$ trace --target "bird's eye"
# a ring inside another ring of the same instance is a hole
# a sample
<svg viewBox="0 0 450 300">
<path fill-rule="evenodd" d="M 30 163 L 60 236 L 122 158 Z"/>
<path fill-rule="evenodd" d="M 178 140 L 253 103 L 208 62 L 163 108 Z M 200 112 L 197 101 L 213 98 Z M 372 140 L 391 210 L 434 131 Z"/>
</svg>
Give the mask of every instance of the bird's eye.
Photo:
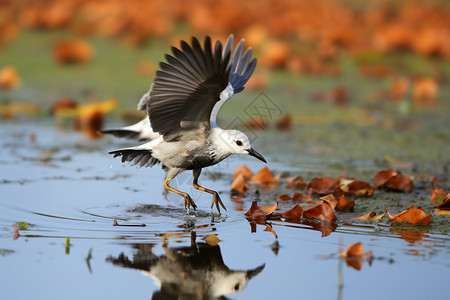
<svg viewBox="0 0 450 300">
<path fill-rule="evenodd" d="M 234 286 L 234 290 L 237 291 L 240 289 L 240 284 L 238 283 Z"/>
<path fill-rule="evenodd" d="M 239 140 L 237 140 L 236 143 L 238 146 L 242 146 L 244 144 Z"/>
</svg>

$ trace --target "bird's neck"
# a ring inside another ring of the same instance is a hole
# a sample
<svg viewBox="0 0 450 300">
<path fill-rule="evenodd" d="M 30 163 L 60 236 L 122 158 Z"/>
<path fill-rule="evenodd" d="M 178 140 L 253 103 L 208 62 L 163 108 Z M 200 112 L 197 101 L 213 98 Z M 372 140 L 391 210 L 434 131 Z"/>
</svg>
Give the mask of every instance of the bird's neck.
<svg viewBox="0 0 450 300">
<path fill-rule="evenodd" d="M 233 150 L 228 141 L 229 137 L 228 130 L 221 129 L 221 128 L 216 126 L 212 126 L 210 135 L 210 139 L 211 141 L 214 145 L 214 151 L 218 158 L 224 159 L 233 154 Z"/>
</svg>

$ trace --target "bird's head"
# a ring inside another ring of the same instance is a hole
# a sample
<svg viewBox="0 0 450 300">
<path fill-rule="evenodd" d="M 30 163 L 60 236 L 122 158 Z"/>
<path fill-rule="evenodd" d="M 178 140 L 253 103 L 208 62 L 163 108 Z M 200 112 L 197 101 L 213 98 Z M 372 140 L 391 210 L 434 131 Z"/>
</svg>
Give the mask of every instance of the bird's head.
<svg viewBox="0 0 450 300">
<path fill-rule="evenodd" d="M 226 147 L 230 154 L 245 154 L 253 156 L 258 159 L 266 163 L 268 163 L 262 155 L 252 148 L 250 141 L 246 134 L 240 131 L 236 130 L 224 130 L 219 134 L 219 138 L 221 141 L 222 147 Z"/>
</svg>

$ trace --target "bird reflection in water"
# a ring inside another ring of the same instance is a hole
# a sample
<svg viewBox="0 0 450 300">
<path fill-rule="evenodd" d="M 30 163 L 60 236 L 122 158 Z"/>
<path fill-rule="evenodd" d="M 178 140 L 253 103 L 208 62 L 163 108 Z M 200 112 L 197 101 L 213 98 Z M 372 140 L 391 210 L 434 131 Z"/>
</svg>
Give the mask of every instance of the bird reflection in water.
<svg viewBox="0 0 450 300">
<path fill-rule="evenodd" d="M 250 270 L 230 270 L 224 263 L 219 245 L 213 246 L 203 243 L 197 243 L 195 240 L 195 232 L 191 238 L 191 246 L 177 247 L 164 247 L 165 255 L 158 256 L 152 253 L 152 248 L 155 244 L 136 244 L 137 253 L 130 260 L 123 252 L 116 258 L 111 256 L 107 260 L 118 266 L 139 270 L 144 274 L 151 277 L 161 288 L 153 294 L 152 299 L 206 299 L 217 298 L 226 299 L 223 295 L 239 293 L 247 286 L 249 280 L 261 272 L 264 268 L 265 264 Z"/>
</svg>

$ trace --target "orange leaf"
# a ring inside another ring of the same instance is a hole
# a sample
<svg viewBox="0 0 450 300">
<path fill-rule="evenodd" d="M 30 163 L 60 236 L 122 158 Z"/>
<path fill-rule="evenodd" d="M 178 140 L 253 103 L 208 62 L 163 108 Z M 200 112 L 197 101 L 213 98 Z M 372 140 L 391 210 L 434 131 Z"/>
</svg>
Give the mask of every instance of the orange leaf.
<svg viewBox="0 0 450 300">
<path fill-rule="evenodd" d="M 242 174 L 245 179 L 249 179 L 253 177 L 254 175 L 252 171 L 245 165 L 243 165 L 235 168 L 232 178 L 234 179 L 239 176 L 238 175 Z"/>
<path fill-rule="evenodd" d="M 320 200 L 322 200 L 326 202 L 330 205 L 332 209 L 336 209 L 335 208 L 337 204 L 337 201 L 334 195 L 332 194 L 328 194 L 328 195 L 321 197 Z"/>
<path fill-rule="evenodd" d="M 448 193 L 444 199 L 443 198 L 443 203 L 439 204 L 441 205 L 436 206 L 437 209 L 444 210 L 448 210 L 446 211 L 450 210 L 450 192 L 449 195 Z"/>
<path fill-rule="evenodd" d="M 288 131 L 292 129 L 292 119 L 290 115 L 289 114 L 285 114 L 277 120 L 275 124 L 275 127 L 279 130 Z"/>
<path fill-rule="evenodd" d="M 292 176 L 294 177 L 289 177 L 285 179 L 286 184 L 286 188 L 294 188 L 305 189 L 307 185 L 306 182 L 304 182 L 303 178 L 299 176 Z"/>
<path fill-rule="evenodd" d="M 337 204 L 335 208 L 337 210 L 349 210 L 353 209 L 353 208 L 355 204 L 353 200 L 350 200 L 348 199 L 343 195 L 338 198 L 337 199 Z"/>
<path fill-rule="evenodd" d="M 323 177 L 321 178 L 314 178 L 308 183 L 307 187 L 308 193 L 323 194 L 329 194 L 334 192 L 337 182 L 336 180 L 330 177 Z"/>
<path fill-rule="evenodd" d="M 441 203 L 447 195 L 447 192 L 444 190 L 440 188 L 435 184 L 434 185 L 434 189 L 432 189 L 430 190 L 431 196 L 431 202 L 436 203 Z"/>
<path fill-rule="evenodd" d="M 432 215 L 427 215 L 422 207 L 418 207 L 416 208 L 413 204 L 409 209 L 401 212 L 397 214 L 391 214 L 388 212 L 390 222 L 399 223 L 406 222 L 412 224 L 421 224 L 426 225 L 432 222 Z"/>
<path fill-rule="evenodd" d="M 339 253 L 338 252 L 338 257 L 342 257 L 346 259 L 346 264 L 351 267 L 355 268 L 356 270 L 360 270 L 364 261 L 364 260 L 369 259 L 369 261 L 372 257 L 372 251 L 370 250 L 366 252 L 365 253 L 362 245 L 360 241 L 359 243 L 348 245 L 345 250 Z"/>
<path fill-rule="evenodd" d="M 377 216 L 375 211 L 372 211 L 369 213 L 360 217 L 355 218 L 355 220 L 375 221 L 377 221 L 383 217 L 386 213 L 387 210 L 384 210 L 386 211 L 382 214 Z"/>
<path fill-rule="evenodd" d="M 291 200 L 291 197 L 289 195 L 285 194 L 282 194 L 278 196 L 277 199 L 282 200 Z"/>
<path fill-rule="evenodd" d="M 375 188 L 381 187 L 382 186 L 395 174 L 393 170 L 392 169 L 388 169 L 388 170 L 378 172 L 375 176 L 374 178 L 374 182 Z"/>
<path fill-rule="evenodd" d="M 245 213 L 245 215 L 253 218 L 266 218 L 271 216 L 272 214 L 276 209 L 278 205 L 278 202 L 271 206 L 259 206 L 257 205 L 257 201 L 253 201 L 251 206 L 249 210 Z"/>
<path fill-rule="evenodd" d="M 333 210 L 329 204 L 327 203 L 323 203 L 312 208 L 311 208 L 304 211 L 303 216 L 306 218 L 311 218 L 320 219 L 324 221 L 336 221 L 337 219 L 336 215 L 334 214 Z"/>
<path fill-rule="evenodd" d="M 281 214 L 281 216 L 288 218 L 297 217 L 302 217 L 303 215 L 303 210 L 299 205 L 295 205 L 293 208 Z"/>
<path fill-rule="evenodd" d="M 271 171 L 269 170 L 267 166 L 258 171 L 251 179 L 254 183 L 258 184 L 269 185 L 277 185 L 279 181 L 279 176 L 275 177 Z"/>
<path fill-rule="evenodd" d="M 53 51 L 54 57 L 57 62 L 65 64 L 72 63 L 85 63 L 91 60 L 93 56 L 93 49 L 91 45 L 87 41 L 80 39 L 74 39 L 70 40 L 66 40 L 58 42 L 55 46 Z"/>
<path fill-rule="evenodd" d="M 346 195 L 365 196 L 372 196 L 373 194 L 373 189 L 367 182 L 356 180 L 350 179 L 346 179 L 342 178 L 339 182 L 338 191 L 342 191 L 342 193 Z"/>
<path fill-rule="evenodd" d="M 19 85 L 20 81 L 19 77 L 15 68 L 10 66 L 4 66 L 0 71 L 0 89 L 11 89 L 15 88 Z"/>
<path fill-rule="evenodd" d="M 413 183 L 410 177 L 402 175 L 403 174 L 398 174 L 389 179 L 388 181 L 385 185 L 385 187 L 392 190 L 396 190 L 400 191 L 402 190 L 406 192 L 411 192 L 413 189 Z"/>
<path fill-rule="evenodd" d="M 299 201 L 299 200 L 303 200 L 305 199 L 310 200 L 312 199 L 310 195 L 301 194 L 301 193 L 294 192 L 293 197 L 292 195 L 292 200 Z"/>
<path fill-rule="evenodd" d="M 266 124 L 265 120 L 262 118 L 253 118 L 244 122 L 243 124 L 245 128 L 262 129 L 266 128 L 267 125 Z"/>
<path fill-rule="evenodd" d="M 234 193 L 240 194 L 244 194 L 247 190 L 247 187 L 245 182 L 244 175 L 241 173 L 235 178 L 231 185 L 231 191 Z"/>
</svg>

